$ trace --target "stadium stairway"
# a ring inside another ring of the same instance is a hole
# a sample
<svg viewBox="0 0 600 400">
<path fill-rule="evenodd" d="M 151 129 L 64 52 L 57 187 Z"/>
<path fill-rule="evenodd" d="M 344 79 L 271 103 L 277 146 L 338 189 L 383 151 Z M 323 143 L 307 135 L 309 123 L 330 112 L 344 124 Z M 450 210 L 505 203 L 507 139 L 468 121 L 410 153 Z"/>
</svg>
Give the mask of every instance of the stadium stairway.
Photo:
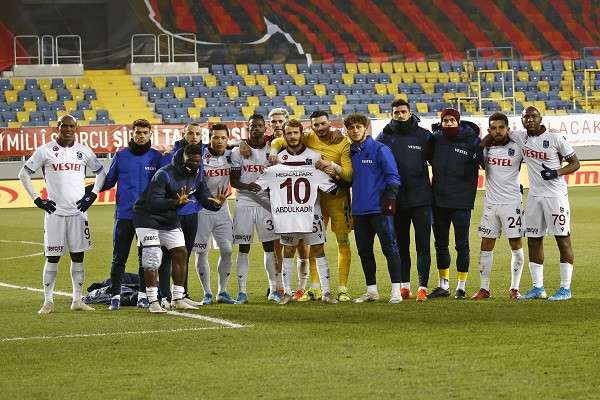
<svg viewBox="0 0 600 400">
<path fill-rule="evenodd" d="M 131 76 L 124 70 L 92 70 L 85 71 L 85 75 L 96 90 L 98 100 L 108 112 L 116 124 L 130 124 L 136 119 L 142 118 L 146 119 L 152 123 L 161 123 L 160 119 L 155 118 L 153 110 L 149 107 L 146 99 L 135 85 Z"/>
</svg>

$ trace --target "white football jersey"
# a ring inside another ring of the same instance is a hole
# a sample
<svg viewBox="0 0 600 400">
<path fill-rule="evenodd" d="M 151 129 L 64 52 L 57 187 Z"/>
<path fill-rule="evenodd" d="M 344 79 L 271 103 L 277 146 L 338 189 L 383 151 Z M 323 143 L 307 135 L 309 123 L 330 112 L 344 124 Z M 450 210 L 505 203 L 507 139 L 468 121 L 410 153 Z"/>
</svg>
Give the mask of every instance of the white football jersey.
<svg viewBox="0 0 600 400">
<path fill-rule="evenodd" d="M 212 195 L 216 195 L 219 188 L 229 188 L 230 182 L 231 156 L 231 150 L 225 150 L 224 155 L 216 156 L 212 154 L 207 146 L 206 146 L 203 153 L 203 161 L 204 179 Z"/>
<path fill-rule="evenodd" d="M 268 158 L 270 146 L 266 145 L 259 149 L 251 147 L 252 153 L 251 157 L 245 158 L 240 155 L 238 146 L 231 151 L 231 169 L 239 169 L 241 172 L 240 181 L 247 184 L 254 182 L 259 178 L 270 164 Z M 236 202 L 237 206 L 260 206 L 268 202 L 268 194 L 262 192 L 257 194 L 244 190 L 238 190 L 236 196 Z"/>
<path fill-rule="evenodd" d="M 61 216 L 67 216 L 81 214 L 75 203 L 85 195 L 85 185 L 86 167 L 96 174 L 102 170 L 103 166 L 91 149 L 77 142 L 70 147 L 62 147 L 54 140 L 37 149 L 27 161 L 24 166 L 31 174 L 41 168 L 46 184 L 49 199 L 57 203 L 55 214 Z"/>
<path fill-rule="evenodd" d="M 321 217 L 320 208 L 316 207 L 319 189 L 326 192 L 334 190 L 336 186 L 329 176 L 312 165 L 294 166 L 279 164 L 266 168 L 264 174 L 256 181 L 264 190 L 269 189 L 272 215 L 276 234 L 312 232 L 314 215 Z"/>
<path fill-rule="evenodd" d="M 567 187 L 566 183 L 562 177 L 550 180 L 544 180 L 541 176 L 542 164 L 551 169 L 556 170 L 561 168 L 561 159 L 571 157 L 575 152 L 573 148 L 564 137 L 558 134 L 547 131 L 537 136 L 530 136 L 525 132 L 510 133 L 510 138 L 522 146 L 523 159 L 528 167 L 529 191 L 529 196 L 550 197 L 559 197 L 567 194 Z"/>
<path fill-rule="evenodd" d="M 521 148 L 515 141 L 509 141 L 505 146 L 492 146 L 484 151 L 485 169 L 485 200 L 486 204 L 512 204 L 521 202 L 520 184 L 519 173 L 521 163 L 523 158 Z"/>
</svg>

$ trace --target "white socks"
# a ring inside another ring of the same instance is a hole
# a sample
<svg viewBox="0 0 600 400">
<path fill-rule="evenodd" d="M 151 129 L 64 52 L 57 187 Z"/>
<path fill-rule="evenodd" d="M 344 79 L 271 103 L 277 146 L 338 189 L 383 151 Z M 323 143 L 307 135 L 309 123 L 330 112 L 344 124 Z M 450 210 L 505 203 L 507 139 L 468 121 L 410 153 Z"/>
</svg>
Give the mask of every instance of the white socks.
<svg viewBox="0 0 600 400">
<path fill-rule="evenodd" d="M 479 261 L 480 283 L 480 287 L 488 291 L 490 290 L 490 278 L 493 262 L 493 251 L 483 251 L 483 249 L 480 253 Z"/>
<path fill-rule="evenodd" d="M 524 253 L 522 248 L 517 250 L 512 250 L 511 263 L 511 289 L 519 289 L 520 283 L 521 278 L 524 265 Z"/>
<path fill-rule="evenodd" d="M 146 288 L 146 292 L 148 299 L 149 303 L 152 303 L 157 301 L 158 299 L 158 287 L 148 287 Z"/>
<path fill-rule="evenodd" d="M 294 258 L 283 258 L 282 268 L 283 282 L 283 286 L 285 294 L 292 294 L 292 281 L 294 265 Z"/>
<path fill-rule="evenodd" d="M 269 285 L 270 293 L 275 293 L 277 290 L 277 281 L 274 252 L 268 252 L 264 251 L 264 267 L 267 274 Z"/>
<path fill-rule="evenodd" d="M 560 282 L 560 286 L 566 289 L 570 289 L 571 279 L 572 279 L 573 265 L 568 263 L 562 263 L 562 262 L 559 264 L 560 268 L 560 276 L 561 280 Z"/>
<path fill-rule="evenodd" d="M 58 263 L 51 263 L 47 260 L 43 269 L 43 279 L 44 299 L 45 303 L 53 303 L 53 294 L 55 283 L 58 267 Z"/>
<path fill-rule="evenodd" d="M 449 279 L 443 278 L 439 278 L 439 287 L 445 290 L 449 290 L 450 288 Z"/>
<path fill-rule="evenodd" d="M 226 292 L 228 284 L 229 277 L 231 273 L 232 265 L 231 259 L 232 255 L 231 250 L 231 245 L 227 250 L 223 244 L 220 248 L 220 257 L 218 261 L 218 272 L 219 276 L 218 285 L 218 293 Z"/>
<path fill-rule="evenodd" d="M 391 297 L 394 298 L 401 298 L 400 291 L 401 285 L 400 283 L 391 283 Z M 408 282 L 408 289 L 410 289 L 410 282 Z M 377 291 L 375 285 L 372 286 L 375 286 L 375 290 Z M 403 283 L 401 284 L 403 285 L 405 284 Z"/>
<path fill-rule="evenodd" d="M 243 253 L 239 252 L 237 258 L 237 273 L 239 289 L 239 293 L 246 293 L 247 289 L 246 287 L 247 283 L 249 264 L 249 253 Z"/>
<path fill-rule="evenodd" d="M 208 261 L 208 252 L 198 252 L 196 258 L 196 271 L 203 288 L 205 294 L 212 294 L 210 286 L 210 267 Z"/>
<path fill-rule="evenodd" d="M 73 290 L 73 301 L 80 300 L 82 296 L 84 277 L 84 270 L 83 263 L 73 262 L 72 260 L 71 265 L 71 275 Z"/>
<path fill-rule="evenodd" d="M 326 257 L 317 257 L 316 260 L 317 269 L 320 283 L 323 293 L 330 293 L 329 270 L 328 263 Z"/>
<path fill-rule="evenodd" d="M 309 260 L 307 259 L 302 259 L 298 258 L 297 261 L 297 269 L 299 285 L 299 289 L 303 291 L 306 290 L 307 284 L 309 277 Z"/>
<path fill-rule="evenodd" d="M 177 285 L 173 284 L 172 287 L 172 300 L 175 301 L 183 299 L 185 291 L 185 288 L 182 286 Z"/>
<path fill-rule="evenodd" d="M 543 264 L 538 264 L 533 262 L 529 262 L 529 266 L 532 282 L 534 287 L 539 288 L 543 287 L 544 286 L 543 281 Z"/>
<path fill-rule="evenodd" d="M 378 289 L 376 284 L 374 285 L 367 285 L 367 293 L 373 295 L 377 295 L 378 297 Z M 399 288 L 398 290 L 398 295 L 399 293 Z"/>
</svg>

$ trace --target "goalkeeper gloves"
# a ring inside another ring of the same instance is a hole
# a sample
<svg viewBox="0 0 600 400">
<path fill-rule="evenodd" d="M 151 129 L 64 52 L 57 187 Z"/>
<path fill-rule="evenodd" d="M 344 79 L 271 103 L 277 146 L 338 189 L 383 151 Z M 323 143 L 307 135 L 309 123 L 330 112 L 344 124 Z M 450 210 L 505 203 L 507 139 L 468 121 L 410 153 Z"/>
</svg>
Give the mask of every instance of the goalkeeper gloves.
<svg viewBox="0 0 600 400">
<path fill-rule="evenodd" d="M 56 212 L 56 204 L 54 201 L 50 200 L 45 200 L 40 197 L 37 197 L 34 201 L 35 205 L 39 208 L 45 210 L 48 214 L 52 214 L 55 210 Z"/>
<path fill-rule="evenodd" d="M 95 193 L 91 192 L 90 193 L 86 193 L 81 199 L 76 202 L 77 206 L 77 209 L 81 211 L 82 212 L 86 212 L 93 203 L 96 200 L 97 196 Z"/>
<path fill-rule="evenodd" d="M 550 180 L 555 179 L 559 176 L 557 170 L 553 170 L 549 168 L 544 164 L 542 164 L 542 166 L 543 170 L 540 172 L 543 179 L 546 180 Z"/>
</svg>

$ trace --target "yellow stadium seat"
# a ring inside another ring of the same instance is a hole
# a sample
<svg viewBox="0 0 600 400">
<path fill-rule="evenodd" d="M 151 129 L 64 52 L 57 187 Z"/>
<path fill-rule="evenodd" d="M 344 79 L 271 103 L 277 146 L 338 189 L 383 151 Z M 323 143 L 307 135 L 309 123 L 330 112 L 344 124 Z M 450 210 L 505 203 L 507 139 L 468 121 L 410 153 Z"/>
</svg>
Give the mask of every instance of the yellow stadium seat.
<svg viewBox="0 0 600 400">
<path fill-rule="evenodd" d="M 19 91 L 24 89 L 25 85 L 25 83 L 23 79 L 20 79 L 14 78 L 10 81 L 12 82 L 13 90 Z"/>
<path fill-rule="evenodd" d="M 300 74 L 298 75 L 293 76 L 294 83 L 299 86 L 302 86 L 306 84 L 305 76 Z"/>
<path fill-rule="evenodd" d="M 349 86 L 353 85 L 354 81 L 354 75 L 349 73 L 344 73 L 346 74 L 342 74 L 342 82 L 345 84 Z"/>
<path fill-rule="evenodd" d="M 248 86 L 252 86 L 256 85 L 256 77 L 253 75 L 244 75 L 243 77 L 245 85 Z"/>
<path fill-rule="evenodd" d="M 27 111 L 18 111 L 17 114 L 17 121 L 22 122 L 29 122 L 29 112 Z"/>
<path fill-rule="evenodd" d="M 535 107 L 542 113 L 544 113 L 546 109 L 545 102 L 546 101 L 534 101 L 533 103 L 534 107 Z"/>
<path fill-rule="evenodd" d="M 412 62 L 405 62 L 404 65 L 405 71 L 409 73 L 413 73 L 417 72 L 417 70 L 416 63 Z"/>
<path fill-rule="evenodd" d="M 371 114 L 379 114 L 380 112 L 379 104 L 368 104 L 368 112 Z"/>
<path fill-rule="evenodd" d="M 215 76 L 210 74 L 206 74 L 208 75 L 204 75 L 203 80 L 204 78 L 204 82 L 207 87 L 213 87 L 217 86 L 217 80 Z"/>
<path fill-rule="evenodd" d="M 78 88 L 78 86 L 77 82 L 75 78 L 65 78 L 64 81 L 65 87 L 70 90 L 73 89 Z"/>
<path fill-rule="evenodd" d="M 377 63 L 369 63 L 369 71 L 374 74 L 377 74 L 381 72 L 381 64 Z"/>
<path fill-rule="evenodd" d="M 194 106 L 201 109 L 206 107 L 206 99 L 205 99 L 201 97 L 197 97 L 193 99 Z"/>
<path fill-rule="evenodd" d="M 200 118 L 201 114 L 201 109 L 193 107 L 189 107 L 187 110 L 188 111 L 188 115 L 191 119 L 196 120 Z"/>
<path fill-rule="evenodd" d="M 437 83 L 438 81 L 438 73 L 436 72 L 426 72 L 425 75 L 426 82 L 431 83 Z"/>
<path fill-rule="evenodd" d="M 394 95 L 398 94 L 398 85 L 395 83 L 389 83 L 387 84 L 386 85 L 387 93 L 391 94 L 389 95 Z"/>
<path fill-rule="evenodd" d="M 316 96 L 320 96 L 321 97 L 326 95 L 327 93 L 326 86 L 323 84 L 315 84 L 314 87 L 314 91 Z"/>
<path fill-rule="evenodd" d="M 398 84 L 402 82 L 402 73 L 394 73 L 389 75 L 390 77 L 390 82 L 396 84 Z"/>
<path fill-rule="evenodd" d="M 83 110 L 84 118 L 89 121 L 93 121 L 97 119 L 96 112 L 95 110 Z"/>
<path fill-rule="evenodd" d="M 438 82 L 441 83 L 448 83 L 449 81 L 449 75 L 448 73 L 440 72 L 438 73 L 437 74 Z"/>
<path fill-rule="evenodd" d="M 298 74 L 297 65 L 295 64 L 285 64 L 285 70 L 288 75 L 293 76 Z"/>
<path fill-rule="evenodd" d="M 539 81 L 538 83 L 538 87 L 540 91 L 547 93 L 548 93 L 550 89 L 550 85 L 548 81 Z"/>
<path fill-rule="evenodd" d="M 87 89 L 91 87 L 91 85 L 90 81 L 86 78 L 80 78 L 78 81 L 78 85 L 79 89 Z"/>
<path fill-rule="evenodd" d="M 512 102 L 506 101 L 501 101 L 500 104 L 502 113 L 503 112 L 508 112 L 512 111 Z"/>
<path fill-rule="evenodd" d="M 300 116 L 303 116 L 305 113 L 305 109 L 303 105 L 295 105 L 291 106 L 293 114 Z"/>
<path fill-rule="evenodd" d="M 246 120 L 253 114 L 254 114 L 255 107 L 251 106 L 242 106 L 242 114 Z"/>
<path fill-rule="evenodd" d="M 430 95 L 434 93 L 434 83 L 429 83 L 425 82 L 427 83 L 422 83 L 423 92 Z"/>
<path fill-rule="evenodd" d="M 518 71 L 517 74 L 517 79 L 520 81 L 525 81 L 525 82 L 529 81 L 529 76 L 528 72 L 524 71 Z"/>
<path fill-rule="evenodd" d="M 286 95 L 288 96 L 284 96 L 284 103 L 289 106 L 291 107 L 295 105 L 297 105 L 297 101 L 296 97 L 291 95 Z"/>
<path fill-rule="evenodd" d="M 65 100 L 64 103 L 65 110 L 70 113 L 76 110 L 77 110 L 77 102 L 73 100 Z"/>
<path fill-rule="evenodd" d="M 48 122 L 49 127 L 57 127 L 57 122 L 56 120 L 52 120 Z"/>
<path fill-rule="evenodd" d="M 358 68 L 356 64 L 357 63 L 346 63 L 346 73 L 355 74 L 358 72 Z"/>
<path fill-rule="evenodd" d="M 445 102 L 450 102 L 456 99 L 457 96 L 456 93 L 446 92 L 447 93 L 443 93 L 442 98 L 444 101 Z"/>
<path fill-rule="evenodd" d="M 516 101 L 523 102 L 526 100 L 526 96 L 524 92 L 517 91 L 513 93 Z"/>
<path fill-rule="evenodd" d="M 381 68 L 382 72 L 389 74 L 395 73 L 394 72 L 393 64 L 389 62 L 384 62 L 381 64 Z"/>
<path fill-rule="evenodd" d="M 406 101 L 408 101 L 408 97 L 406 93 L 398 93 L 395 97 L 395 99 L 402 99 Z"/>
<path fill-rule="evenodd" d="M 501 100 L 502 98 L 502 93 L 500 92 L 491 92 L 489 97 L 495 100 Z"/>
<path fill-rule="evenodd" d="M 186 92 L 184 87 L 173 87 L 173 90 L 175 98 L 180 99 L 186 98 Z"/>
<path fill-rule="evenodd" d="M 8 128 L 21 128 L 21 122 L 8 122 Z"/>
<path fill-rule="evenodd" d="M 43 78 L 38 81 L 39 86 L 42 91 L 49 89 L 51 89 L 52 84 L 50 79 L 44 78 Z"/>
<path fill-rule="evenodd" d="M 247 102 L 248 106 L 257 107 L 260 105 L 260 99 L 256 96 L 248 96 L 247 98 Z"/>
<path fill-rule="evenodd" d="M 229 85 L 227 86 L 226 87 L 226 91 L 228 98 L 233 100 L 239 96 L 239 90 L 237 86 L 233 85 Z"/>
<path fill-rule="evenodd" d="M 43 91 L 45 98 L 47 102 L 53 102 L 57 100 L 57 94 L 56 90 L 52 89 L 48 89 Z M 5 94 L 6 96 L 6 91 Z"/>
<path fill-rule="evenodd" d="M 563 62 L 564 69 L 568 71 L 572 71 L 573 69 L 573 60 L 568 59 L 564 59 Z"/>
<path fill-rule="evenodd" d="M 208 117 L 208 122 L 211 123 L 216 123 L 221 122 L 221 118 L 218 116 L 210 116 L 212 117 Z"/>
<path fill-rule="evenodd" d="M 373 86 L 375 86 L 375 91 L 378 95 L 383 96 L 387 94 L 387 91 L 386 84 L 381 83 L 377 83 Z"/>
<path fill-rule="evenodd" d="M 247 64 L 236 64 L 236 67 L 235 65 L 237 75 L 242 76 L 248 75 L 249 73 Z"/>
<path fill-rule="evenodd" d="M 542 64 L 540 60 L 534 60 L 530 61 L 531 68 L 533 71 L 540 72 L 542 69 Z"/>
<path fill-rule="evenodd" d="M 334 104 L 330 105 L 330 111 L 332 115 L 341 116 L 343 113 L 343 106 L 340 104 Z"/>
<path fill-rule="evenodd" d="M 6 90 L 4 93 L 5 99 L 7 103 L 13 103 L 17 101 L 18 97 L 18 92 L 15 90 Z"/>
<path fill-rule="evenodd" d="M 277 95 L 277 89 L 275 85 L 265 85 L 264 87 L 265 95 L 271 98 Z"/>
<path fill-rule="evenodd" d="M 24 104 L 24 110 L 29 112 L 33 112 L 37 111 L 37 103 L 34 101 L 25 101 Z"/>
<path fill-rule="evenodd" d="M 402 62 L 394 62 L 392 63 L 394 71 L 394 72 L 399 73 L 404 73 L 405 71 L 404 63 Z"/>
<path fill-rule="evenodd" d="M 414 83 L 415 79 L 415 73 L 405 73 L 403 74 L 402 75 L 402 82 L 405 83 Z"/>
<path fill-rule="evenodd" d="M 507 70 L 509 69 L 508 62 L 504 60 L 505 61 L 498 61 L 497 66 L 497 68 L 503 70 Z"/>
<path fill-rule="evenodd" d="M 162 76 L 156 76 L 152 78 L 152 79 L 156 88 L 160 89 L 165 88 L 166 84 L 166 77 Z"/>
<path fill-rule="evenodd" d="M 418 72 L 424 72 L 422 73 L 428 72 L 428 66 L 427 62 L 421 61 L 416 63 L 416 67 Z"/>
<path fill-rule="evenodd" d="M 84 99 L 84 93 L 83 89 L 79 89 L 75 88 L 76 89 L 71 89 L 71 93 L 73 98 L 73 100 L 80 101 Z"/>
<path fill-rule="evenodd" d="M 357 65 L 358 73 L 364 74 L 368 74 L 369 72 L 369 64 L 367 63 L 358 63 Z"/>
<path fill-rule="evenodd" d="M 347 103 L 347 99 L 345 95 L 336 95 L 334 96 L 335 104 L 341 105 L 345 105 Z"/>
<path fill-rule="evenodd" d="M 427 103 L 417 102 L 416 105 L 417 112 L 421 114 L 428 113 L 428 107 Z"/>
<path fill-rule="evenodd" d="M 440 67 L 438 62 L 436 61 L 429 61 L 427 64 L 430 72 L 438 72 L 440 71 Z"/>
<path fill-rule="evenodd" d="M 92 109 L 106 109 L 106 108 L 105 104 L 102 101 L 98 100 L 93 100 L 91 101 Z"/>
<path fill-rule="evenodd" d="M 269 84 L 269 80 L 267 75 L 261 74 L 257 74 L 256 77 L 256 81 L 258 85 L 264 86 Z"/>
<path fill-rule="evenodd" d="M 455 83 L 459 83 L 461 82 L 460 73 L 456 72 L 449 72 L 448 74 L 450 82 Z"/>
<path fill-rule="evenodd" d="M 495 82 L 495 74 L 493 73 L 486 73 L 482 76 L 486 83 L 487 82 Z"/>
<path fill-rule="evenodd" d="M 555 115 L 561 115 L 559 116 L 566 115 L 568 114 L 566 110 L 562 109 L 558 110 L 554 110 Z M 546 110 L 546 114 L 548 111 L 550 110 Z"/>
</svg>

